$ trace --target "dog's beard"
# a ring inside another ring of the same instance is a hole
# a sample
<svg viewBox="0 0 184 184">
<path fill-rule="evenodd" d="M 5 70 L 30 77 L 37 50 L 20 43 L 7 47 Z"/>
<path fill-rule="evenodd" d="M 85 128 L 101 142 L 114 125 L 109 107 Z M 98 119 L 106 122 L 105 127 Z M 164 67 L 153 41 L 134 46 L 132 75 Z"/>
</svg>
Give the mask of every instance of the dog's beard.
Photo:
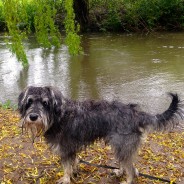
<svg viewBox="0 0 184 184">
<path fill-rule="evenodd" d="M 32 142 L 34 143 L 34 142 L 36 138 L 41 136 L 46 130 L 48 125 L 47 120 L 47 118 L 42 115 L 39 115 L 38 119 L 35 121 L 31 121 L 29 117 L 29 114 L 28 114 L 21 120 L 22 122 L 22 126 L 21 124 L 22 130 L 22 134 L 27 133 L 29 137 L 31 137 Z"/>
</svg>

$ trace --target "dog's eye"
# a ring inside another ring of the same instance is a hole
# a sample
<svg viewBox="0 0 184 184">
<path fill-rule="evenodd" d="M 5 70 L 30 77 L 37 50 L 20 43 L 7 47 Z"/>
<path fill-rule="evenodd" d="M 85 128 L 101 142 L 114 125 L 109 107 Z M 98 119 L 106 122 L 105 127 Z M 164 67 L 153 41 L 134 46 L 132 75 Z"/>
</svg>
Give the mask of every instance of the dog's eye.
<svg viewBox="0 0 184 184">
<path fill-rule="evenodd" d="M 30 105 L 33 103 L 33 99 L 29 98 L 27 104 Z"/>
<path fill-rule="evenodd" d="M 48 107 L 48 102 L 47 101 L 43 101 L 43 105 L 44 107 Z"/>
</svg>

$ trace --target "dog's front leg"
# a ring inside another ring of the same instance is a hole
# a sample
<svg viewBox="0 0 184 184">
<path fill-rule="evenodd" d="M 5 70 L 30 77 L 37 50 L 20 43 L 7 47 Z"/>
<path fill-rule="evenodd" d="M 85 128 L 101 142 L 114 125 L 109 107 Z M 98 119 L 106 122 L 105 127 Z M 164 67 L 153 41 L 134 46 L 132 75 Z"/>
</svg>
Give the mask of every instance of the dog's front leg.
<svg viewBox="0 0 184 184">
<path fill-rule="evenodd" d="M 78 165 L 79 161 L 77 157 L 76 157 L 73 164 L 73 172 L 74 176 L 77 175 Z"/>
<path fill-rule="evenodd" d="M 67 160 L 63 161 L 64 175 L 63 177 L 56 181 L 58 182 L 55 183 L 60 184 L 70 184 L 70 178 L 73 172 L 72 166 L 72 162 L 68 160 L 66 161 Z"/>
</svg>

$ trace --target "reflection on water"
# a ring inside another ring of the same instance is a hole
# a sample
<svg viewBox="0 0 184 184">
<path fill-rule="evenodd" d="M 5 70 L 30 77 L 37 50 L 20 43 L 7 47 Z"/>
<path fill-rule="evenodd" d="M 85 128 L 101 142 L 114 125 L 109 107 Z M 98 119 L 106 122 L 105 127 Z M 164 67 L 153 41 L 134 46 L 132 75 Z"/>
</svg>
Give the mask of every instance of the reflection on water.
<svg viewBox="0 0 184 184">
<path fill-rule="evenodd" d="M 17 62 L 15 57 L 8 51 L 4 42 L 4 38 L 0 36 L 0 101 L 5 101 L 11 99 L 15 104 L 18 95 L 22 89 L 28 85 L 51 85 L 59 87 L 65 96 L 80 100 L 88 98 L 99 99 L 103 98 L 109 100 L 118 99 L 126 103 L 132 102 L 141 104 L 144 109 L 154 112 L 165 109 L 169 102 L 165 93 L 171 91 L 180 93 L 183 97 L 184 85 L 184 33 L 171 33 L 167 34 L 162 33 L 146 36 L 140 35 L 110 34 L 102 35 L 98 34 L 94 35 L 84 35 L 82 38 L 82 45 L 84 49 L 84 54 L 77 56 L 69 56 L 66 46 L 63 46 L 59 49 L 41 49 L 35 42 L 33 37 L 29 42 L 25 43 L 30 66 L 26 69 L 22 68 L 21 64 Z"/>
</svg>

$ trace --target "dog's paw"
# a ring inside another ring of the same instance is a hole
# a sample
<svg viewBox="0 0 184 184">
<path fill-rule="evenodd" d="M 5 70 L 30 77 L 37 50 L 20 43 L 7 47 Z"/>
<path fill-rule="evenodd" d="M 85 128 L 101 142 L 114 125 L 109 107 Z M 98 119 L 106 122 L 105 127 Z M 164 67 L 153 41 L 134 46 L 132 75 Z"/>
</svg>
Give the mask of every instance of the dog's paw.
<svg viewBox="0 0 184 184">
<path fill-rule="evenodd" d="M 137 168 L 135 168 L 135 174 L 137 178 L 139 176 L 139 172 Z"/>
<path fill-rule="evenodd" d="M 113 172 L 117 177 L 121 177 L 123 175 L 123 171 L 119 169 L 115 169 Z"/>
<path fill-rule="evenodd" d="M 119 183 L 122 184 L 137 184 L 136 180 L 132 180 L 130 181 L 126 181 Z"/>
<path fill-rule="evenodd" d="M 61 178 L 55 182 L 57 183 L 55 184 L 70 184 L 70 178 L 63 177 Z"/>
</svg>

